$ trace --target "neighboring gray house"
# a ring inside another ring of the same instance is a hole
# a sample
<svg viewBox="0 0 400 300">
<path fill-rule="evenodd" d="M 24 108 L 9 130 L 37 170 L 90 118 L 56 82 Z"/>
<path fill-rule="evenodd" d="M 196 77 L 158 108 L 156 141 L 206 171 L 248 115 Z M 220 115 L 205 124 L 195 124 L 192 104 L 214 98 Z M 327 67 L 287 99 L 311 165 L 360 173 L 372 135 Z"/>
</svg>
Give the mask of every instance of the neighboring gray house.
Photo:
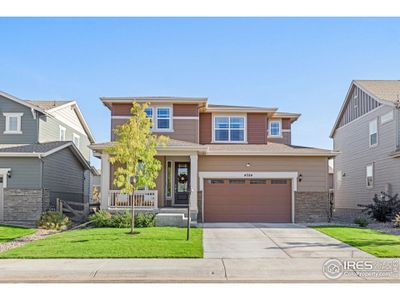
<svg viewBox="0 0 400 300">
<path fill-rule="evenodd" d="M 0 222 L 15 221 L 36 221 L 42 212 L 54 207 L 57 198 L 67 201 L 75 209 L 88 210 L 91 186 L 90 151 L 88 147 L 94 140 L 89 128 L 75 101 L 38 101 L 22 100 L 0 91 Z"/>
<path fill-rule="evenodd" d="M 375 194 L 380 195 L 382 191 L 391 194 L 400 193 L 400 125 L 399 121 L 400 111 L 400 80 L 354 80 L 351 84 L 331 134 L 334 150 L 340 151 L 334 160 L 334 171 L 335 215 L 339 218 L 344 218 L 348 220 L 361 212 L 358 204 L 370 204 Z"/>
</svg>

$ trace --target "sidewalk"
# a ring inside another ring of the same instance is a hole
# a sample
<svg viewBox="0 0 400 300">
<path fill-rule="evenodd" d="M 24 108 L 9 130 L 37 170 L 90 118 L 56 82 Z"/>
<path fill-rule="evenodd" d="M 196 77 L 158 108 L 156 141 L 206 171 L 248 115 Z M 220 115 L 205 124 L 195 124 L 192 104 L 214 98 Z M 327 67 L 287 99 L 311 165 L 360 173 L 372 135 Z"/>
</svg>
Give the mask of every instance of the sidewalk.
<svg viewBox="0 0 400 300">
<path fill-rule="evenodd" d="M 253 259 L 35 259 L 18 259 L 8 259 L 0 260 L 0 282 L 365 282 L 369 281 L 400 282 L 400 278 L 398 272 L 395 276 L 374 278 L 364 278 L 353 271 L 337 280 L 327 279 L 321 270 L 326 259 L 314 258 L 296 258 L 286 259 L 255 258 Z M 379 259 L 379 262 L 390 262 L 394 259 Z"/>
</svg>

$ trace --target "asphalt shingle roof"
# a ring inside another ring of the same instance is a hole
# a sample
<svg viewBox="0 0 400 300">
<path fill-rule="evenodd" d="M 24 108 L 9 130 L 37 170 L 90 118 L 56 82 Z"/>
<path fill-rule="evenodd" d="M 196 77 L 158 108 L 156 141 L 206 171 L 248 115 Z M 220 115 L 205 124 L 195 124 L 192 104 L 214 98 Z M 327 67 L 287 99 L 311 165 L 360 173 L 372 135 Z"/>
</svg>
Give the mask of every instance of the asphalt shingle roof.
<svg viewBox="0 0 400 300">
<path fill-rule="evenodd" d="M 6 152 L 13 153 L 45 153 L 61 146 L 65 144 L 70 143 L 69 141 L 55 141 L 57 142 L 52 142 L 36 144 L 0 144 L 0 152 L 3 153 L 8 153 Z"/>
<path fill-rule="evenodd" d="M 37 100 L 26 100 L 26 102 L 38 107 L 45 111 L 59 106 L 66 104 L 74 101 L 69 101 L 51 100 L 47 101 Z"/>
<path fill-rule="evenodd" d="M 396 102 L 400 99 L 400 80 L 355 80 L 354 82 L 362 88 L 370 93 L 378 99 L 385 101 Z"/>
</svg>

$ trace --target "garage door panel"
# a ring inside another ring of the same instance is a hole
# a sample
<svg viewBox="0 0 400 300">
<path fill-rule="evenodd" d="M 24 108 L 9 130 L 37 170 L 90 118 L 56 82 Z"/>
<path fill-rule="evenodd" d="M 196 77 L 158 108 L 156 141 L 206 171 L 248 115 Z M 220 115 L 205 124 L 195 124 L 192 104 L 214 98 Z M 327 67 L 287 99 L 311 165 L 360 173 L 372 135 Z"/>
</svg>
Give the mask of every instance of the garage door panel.
<svg viewBox="0 0 400 300">
<path fill-rule="evenodd" d="M 205 222 L 291 222 L 291 181 L 286 179 L 260 180 L 253 181 L 249 180 L 242 181 L 234 179 L 209 180 L 205 179 L 204 186 L 204 200 Z"/>
</svg>

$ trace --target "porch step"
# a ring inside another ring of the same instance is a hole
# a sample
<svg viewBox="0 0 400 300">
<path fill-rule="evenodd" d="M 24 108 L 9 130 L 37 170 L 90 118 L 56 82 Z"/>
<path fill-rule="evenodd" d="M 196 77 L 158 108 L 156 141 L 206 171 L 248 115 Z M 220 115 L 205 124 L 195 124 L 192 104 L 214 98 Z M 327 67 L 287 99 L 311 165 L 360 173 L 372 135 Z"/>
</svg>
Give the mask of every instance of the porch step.
<svg viewBox="0 0 400 300">
<path fill-rule="evenodd" d="M 159 208 L 159 213 L 172 214 L 183 214 L 186 218 L 187 216 L 187 208 L 186 208 L 169 207 Z"/>
<path fill-rule="evenodd" d="M 182 227 L 186 226 L 187 218 L 186 219 L 183 213 L 173 213 L 167 212 L 169 213 L 158 213 L 156 216 L 156 226 L 158 227 L 171 226 L 178 227 Z"/>
</svg>

